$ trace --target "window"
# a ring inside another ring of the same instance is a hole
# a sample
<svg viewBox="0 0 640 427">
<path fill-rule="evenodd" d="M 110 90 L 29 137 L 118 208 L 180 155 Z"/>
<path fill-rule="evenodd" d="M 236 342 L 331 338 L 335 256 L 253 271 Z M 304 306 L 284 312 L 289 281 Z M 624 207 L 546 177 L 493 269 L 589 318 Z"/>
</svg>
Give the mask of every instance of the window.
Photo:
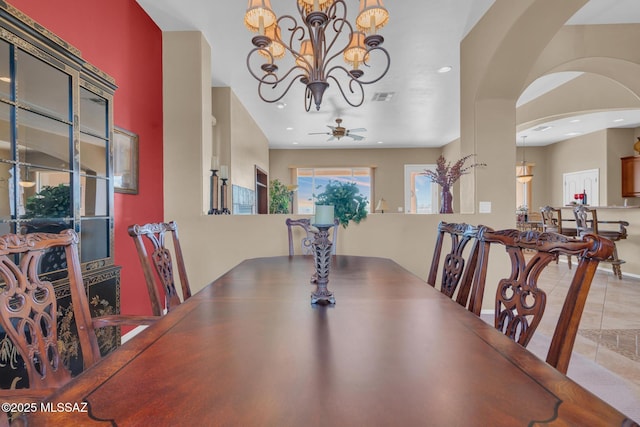
<svg viewBox="0 0 640 427">
<path fill-rule="evenodd" d="M 316 196 L 322 193 L 327 183 L 331 180 L 349 182 L 355 182 L 361 194 L 365 196 L 369 202 L 367 206 L 367 211 L 371 213 L 372 179 L 372 168 L 368 167 L 337 167 L 333 168 L 298 168 L 297 170 L 297 213 L 313 215 Z"/>
<path fill-rule="evenodd" d="M 421 174 L 426 170 L 435 170 L 436 164 L 416 164 L 414 165 L 405 165 L 404 181 L 405 195 L 405 212 L 415 214 L 430 214 L 438 212 L 438 195 L 439 187 L 428 178 Z"/>
</svg>

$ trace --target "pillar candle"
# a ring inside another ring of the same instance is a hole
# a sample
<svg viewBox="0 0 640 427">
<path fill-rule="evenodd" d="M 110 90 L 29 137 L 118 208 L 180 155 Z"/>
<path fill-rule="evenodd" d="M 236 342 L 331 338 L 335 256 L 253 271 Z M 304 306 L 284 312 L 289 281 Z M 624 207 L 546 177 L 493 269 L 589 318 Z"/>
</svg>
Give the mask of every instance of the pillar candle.
<svg viewBox="0 0 640 427">
<path fill-rule="evenodd" d="M 317 224 L 324 225 L 333 224 L 334 218 L 334 205 L 316 205 L 316 210 L 315 219 Z"/>
</svg>

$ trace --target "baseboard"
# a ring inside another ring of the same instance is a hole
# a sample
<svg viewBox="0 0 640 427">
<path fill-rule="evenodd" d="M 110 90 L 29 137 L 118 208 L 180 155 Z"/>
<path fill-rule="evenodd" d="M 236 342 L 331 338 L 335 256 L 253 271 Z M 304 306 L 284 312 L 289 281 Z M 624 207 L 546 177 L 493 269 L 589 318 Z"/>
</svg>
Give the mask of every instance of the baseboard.
<svg viewBox="0 0 640 427">
<path fill-rule="evenodd" d="M 141 325 L 124 334 L 121 338 L 121 343 L 123 344 L 135 336 L 147 327 L 149 325 Z"/>
<path fill-rule="evenodd" d="M 597 270 L 599 270 L 609 272 L 613 274 L 612 270 L 610 265 L 606 263 L 600 263 L 597 268 Z M 638 274 L 628 273 L 623 270 L 622 272 L 622 276 L 631 278 L 640 279 L 640 274 Z M 568 262 L 567 261 L 566 257 L 561 257 L 558 261 L 566 264 Z M 572 260 L 572 269 L 577 263 L 575 257 L 573 257 Z"/>
</svg>

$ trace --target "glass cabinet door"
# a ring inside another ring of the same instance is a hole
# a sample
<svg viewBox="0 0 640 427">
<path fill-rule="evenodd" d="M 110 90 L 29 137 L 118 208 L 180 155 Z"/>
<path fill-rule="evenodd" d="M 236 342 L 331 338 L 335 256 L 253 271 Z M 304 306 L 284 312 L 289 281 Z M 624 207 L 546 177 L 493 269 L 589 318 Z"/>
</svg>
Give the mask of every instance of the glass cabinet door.
<svg viewBox="0 0 640 427">
<path fill-rule="evenodd" d="M 114 86 L 100 86 L 109 78 L 93 67 L 85 69 L 82 63 L 75 64 L 59 61 L 46 45 L 36 46 L 24 40 L 13 37 L 5 38 L 0 32 L 0 233 L 58 232 L 71 227 L 80 234 L 80 254 L 82 263 L 105 259 L 112 263 L 113 217 L 113 190 L 110 165 L 111 103 Z"/>
</svg>

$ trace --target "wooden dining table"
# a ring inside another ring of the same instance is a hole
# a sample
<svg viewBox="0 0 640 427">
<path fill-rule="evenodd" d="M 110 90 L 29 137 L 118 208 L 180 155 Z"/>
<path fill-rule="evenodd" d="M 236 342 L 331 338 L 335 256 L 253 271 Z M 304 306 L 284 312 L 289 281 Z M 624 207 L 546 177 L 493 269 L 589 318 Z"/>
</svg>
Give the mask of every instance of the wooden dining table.
<svg viewBox="0 0 640 427">
<path fill-rule="evenodd" d="M 607 426 L 636 425 L 624 415 L 391 260 L 377 257 L 333 256 L 328 286 L 337 299 L 335 305 L 311 305 L 313 258 L 300 256 L 246 259 L 47 399 L 53 409 L 78 404 L 77 410 L 37 411 L 26 416 L 28 426 L 72 425 L 167 426 L 509 426 L 556 425 Z"/>
</svg>

